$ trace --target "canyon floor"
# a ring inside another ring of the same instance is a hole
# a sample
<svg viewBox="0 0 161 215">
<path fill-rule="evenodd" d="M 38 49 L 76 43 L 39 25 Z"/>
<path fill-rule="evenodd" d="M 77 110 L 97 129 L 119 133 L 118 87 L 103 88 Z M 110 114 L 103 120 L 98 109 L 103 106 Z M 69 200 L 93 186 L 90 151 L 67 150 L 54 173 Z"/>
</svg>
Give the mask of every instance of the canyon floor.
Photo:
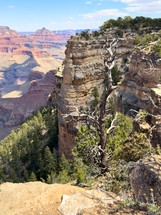
<svg viewBox="0 0 161 215">
<path fill-rule="evenodd" d="M 113 193 L 105 193 L 101 191 L 94 189 L 88 190 L 75 186 L 68 184 L 65 185 L 61 184 L 47 184 L 40 182 L 30 182 L 26 183 L 21 183 L 17 184 L 9 183 L 5 183 L 0 185 L 0 215 L 77 215 L 75 214 L 84 215 L 113 214 L 117 215 L 132 214 L 142 215 L 147 213 L 144 211 L 140 211 L 136 208 L 124 208 L 120 207 L 121 203 L 121 197 L 117 196 Z"/>
</svg>

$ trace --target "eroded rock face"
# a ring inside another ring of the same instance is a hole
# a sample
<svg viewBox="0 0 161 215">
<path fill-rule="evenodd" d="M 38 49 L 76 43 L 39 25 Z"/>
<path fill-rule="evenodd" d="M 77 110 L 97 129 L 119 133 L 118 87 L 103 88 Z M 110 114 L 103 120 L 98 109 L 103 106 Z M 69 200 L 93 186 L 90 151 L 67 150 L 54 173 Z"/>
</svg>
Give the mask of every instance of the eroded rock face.
<svg viewBox="0 0 161 215">
<path fill-rule="evenodd" d="M 2 139 L 10 133 L 11 129 L 13 129 L 26 117 L 30 115 L 34 111 L 40 108 L 40 106 L 46 105 L 48 97 L 52 90 L 54 82 L 54 74 L 50 76 L 51 72 L 47 74 L 50 70 L 54 70 L 61 64 L 64 57 L 64 52 L 66 40 L 67 38 L 59 41 L 60 43 L 58 44 L 50 40 L 49 33 L 53 37 L 53 33 L 45 29 L 39 32 L 40 41 L 34 40 L 34 38 L 30 38 L 13 30 L 8 27 L 0 27 L 0 107 L 0 139 Z M 44 38 L 43 35 L 47 35 Z"/>
<path fill-rule="evenodd" d="M 18 98 L 12 98 L 0 99 L 0 139 L 2 139 L 11 132 L 11 130 L 15 128 L 27 117 L 31 115 L 33 111 L 38 110 L 41 106 L 45 106 L 47 103 L 49 97 L 48 97 L 51 92 L 52 91 L 55 79 L 55 71 L 51 71 L 47 73 L 45 77 L 39 80 L 32 81 L 29 87 L 29 91 L 20 97 Z"/>
<path fill-rule="evenodd" d="M 63 73 L 63 82 L 61 90 L 59 96 L 59 102 L 58 106 L 59 110 L 58 116 L 59 120 L 59 147 L 60 153 L 64 153 L 67 158 L 71 158 L 71 151 L 75 143 L 75 137 L 79 128 L 80 128 L 83 119 L 78 115 L 79 108 L 83 108 L 84 110 L 89 109 L 91 104 L 94 99 L 92 95 L 92 90 L 97 87 L 100 97 L 104 89 L 104 82 L 105 78 L 104 73 L 104 63 L 101 57 L 101 52 L 106 56 L 107 54 L 103 48 L 105 42 L 105 38 L 108 38 L 111 42 L 114 37 L 114 31 L 109 31 L 103 36 L 96 37 L 92 37 L 88 40 L 79 36 L 74 37 L 69 40 L 67 44 L 65 63 L 65 67 Z M 128 40 L 124 40 L 119 43 L 117 47 L 117 51 L 118 55 L 117 62 L 122 62 L 122 55 L 130 55 L 132 46 L 133 36 L 128 32 L 127 34 L 129 35 Z"/>
<path fill-rule="evenodd" d="M 132 54 L 130 61 L 129 70 L 125 75 L 125 78 L 123 84 L 119 86 L 118 93 L 118 98 L 119 96 L 122 103 L 122 107 L 121 107 L 123 112 L 127 110 L 131 107 L 134 107 L 140 109 L 145 109 L 149 111 L 151 113 L 159 113 L 159 109 L 157 110 L 152 103 L 148 96 L 152 97 L 157 106 L 161 102 L 159 102 L 161 98 L 161 89 L 159 84 L 159 80 L 161 75 L 161 67 L 158 60 L 152 55 L 145 54 L 143 51 L 138 50 Z"/>
<path fill-rule="evenodd" d="M 161 169 L 160 165 L 161 161 L 161 157 L 160 155 L 156 155 L 151 157 L 150 157 L 140 162 L 135 166 L 130 175 L 130 182 L 131 186 L 134 196 L 138 201 L 143 202 L 154 203 L 154 200 L 160 207 L 161 205 Z"/>
<path fill-rule="evenodd" d="M 73 32 L 71 34 L 69 33 L 59 34 L 61 33 L 55 33 L 55 34 L 49 30 L 45 28 L 41 28 L 43 29 L 40 29 L 35 32 L 28 37 L 38 42 L 42 42 L 42 41 L 58 43 L 67 43 L 65 42 L 69 39 Z"/>
</svg>

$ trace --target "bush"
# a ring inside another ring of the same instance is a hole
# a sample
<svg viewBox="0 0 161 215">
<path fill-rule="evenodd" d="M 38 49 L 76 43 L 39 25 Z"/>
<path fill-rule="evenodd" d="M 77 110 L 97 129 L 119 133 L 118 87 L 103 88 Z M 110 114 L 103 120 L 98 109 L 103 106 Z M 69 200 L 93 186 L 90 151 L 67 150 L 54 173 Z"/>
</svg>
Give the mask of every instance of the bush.
<svg viewBox="0 0 161 215">
<path fill-rule="evenodd" d="M 106 172 L 105 180 L 104 185 L 105 183 L 105 190 L 109 192 L 109 191 L 111 192 L 118 193 L 116 194 L 123 192 L 128 192 L 130 190 L 129 173 L 128 175 L 127 163 L 125 161 L 121 160 L 116 160 L 118 161 L 111 161 L 109 164 L 109 168 L 107 174 Z"/>
<path fill-rule="evenodd" d="M 90 30 L 87 30 L 83 31 L 79 34 L 87 40 L 89 39 L 89 33 L 88 35 L 89 31 Z"/>
<path fill-rule="evenodd" d="M 132 131 L 132 121 L 129 117 L 125 116 L 122 114 L 118 114 L 117 121 L 114 126 L 116 126 L 116 127 L 111 134 L 111 135 L 108 136 L 107 141 L 107 150 L 110 155 L 111 155 L 111 159 L 115 159 L 116 160 L 120 157 L 119 154 L 123 149 L 124 143 Z"/>
<path fill-rule="evenodd" d="M 127 56 L 123 56 L 122 59 L 122 60 L 125 65 L 128 61 L 128 60 Z"/>
<path fill-rule="evenodd" d="M 118 68 L 117 66 L 114 66 L 111 71 L 112 79 L 114 84 L 117 85 L 118 81 L 119 83 L 122 77 L 122 73 Z"/>
<path fill-rule="evenodd" d="M 94 101 L 93 99 L 91 106 L 91 111 L 94 111 L 96 108 L 99 102 L 99 95 L 97 87 L 94 87 L 92 91 L 92 96 L 94 97 Z"/>
<path fill-rule="evenodd" d="M 136 36 L 136 37 L 133 43 L 135 45 L 139 45 L 140 44 L 142 39 L 141 38 L 140 36 Z"/>
<path fill-rule="evenodd" d="M 132 161 L 136 162 L 137 161 L 145 156 L 149 155 L 153 152 L 155 152 L 154 148 L 151 146 L 150 141 L 144 133 L 139 133 L 135 132 L 132 136 L 127 139 L 123 147 L 122 148 L 119 152 L 119 157 L 127 162 Z"/>
<path fill-rule="evenodd" d="M 98 31 L 93 31 L 93 33 L 94 37 L 98 37 L 100 34 L 100 32 Z"/>
</svg>

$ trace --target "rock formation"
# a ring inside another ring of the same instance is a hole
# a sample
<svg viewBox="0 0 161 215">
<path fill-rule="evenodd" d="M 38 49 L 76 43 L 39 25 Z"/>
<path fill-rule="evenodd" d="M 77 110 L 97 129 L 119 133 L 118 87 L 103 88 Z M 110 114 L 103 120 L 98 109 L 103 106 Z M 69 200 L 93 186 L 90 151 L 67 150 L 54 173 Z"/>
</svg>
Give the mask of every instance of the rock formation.
<svg viewBox="0 0 161 215">
<path fill-rule="evenodd" d="M 93 99 L 92 94 L 93 87 L 97 87 L 100 96 L 103 90 L 103 84 L 105 77 L 103 73 L 103 62 L 101 56 L 102 51 L 104 55 L 106 54 L 103 48 L 106 39 L 111 41 L 115 36 L 115 29 L 106 32 L 98 37 L 91 35 L 89 39 L 86 39 L 80 36 L 72 37 L 68 42 L 66 51 L 65 66 L 63 74 L 63 82 L 59 97 L 59 148 L 61 153 L 63 152 L 67 157 L 71 156 L 71 150 L 75 143 L 75 137 L 83 119 L 81 119 L 78 113 L 80 108 L 89 109 Z M 157 105 L 160 104 L 161 98 L 160 99 L 161 94 L 159 80 L 161 73 L 161 65 L 159 59 L 152 54 L 147 53 L 143 50 L 139 49 L 133 50 L 133 42 L 136 35 L 130 31 L 126 31 L 123 36 L 124 39 L 117 44 L 116 51 L 116 64 L 121 71 L 123 72 L 124 80 L 119 86 L 115 94 L 117 102 L 116 106 L 117 110 L 126 113 L 131 108 L 138 109 L 145 109 L 152 113 L 159 113 L 159 110 L 154 107 L 154 106 L 148 96 L 153 97 L 154 101 Z M 128 59 L 127 63 L 123 62 L 123 57 Z"/>
<path fill-rule="evenodd" d="M 161 93 L 160 82 L 161 70 L 161 66 L 158 60 L 153 57 L 155 56 L 146 54 L 142 51 L 138 50 L 132 54 L 130 61 L 129 69 L 125 76 L 123 84 L 119 86 L 119 95 L 122 101 L 122 109 L 126 109 L 127 105 L 129 107 L 134 107 L 140 109 L 140 108 L 148 110 L 151 113 L 159 113 L 152 104 L 148 96 L 152 97 L 155 103 L 159 105 L 158 101 L 161 99 Z"/>
<path fill-rule="evenodd" d="M 104 87 L 103 88 L 105 76 L 103 72 L 104 66 L 103 61 L 101 57 L 101 51 L 106 56 L 106 52 L 102 49 L 105 43 L 105 38 L 112 40 L 116 31 L 110 30 L 103 36 L 95 37 L 91 36 L 89 40 L 86 39 L 79 36 L 72 37 L 68 42 L 66 51 L 65 66 L 63 74 L 63 82 L 61 90 L 59 96 L 59 102 L 58 106 L 59 110 L 59 149 L 61 153 L 65 153 L 66 157 L 71 157 L 71 150 L 75 144 L 75 137 L 77 132 L 80 127 L 82 118 L 81 120 L 78 113 L 80 108 L 89 109 L 93 100 L 92 91 L 96 86 L 100 96 L 103 91 Z M 118 44 L 117 51 L 118 55 L 117 60 L 118 63 L 122 61 L 122 56 L 125 55 L 130 56 L 133 38 L 133 36 L 127 31 L 128 39 L 123 41 Z"/>
<path fill-rule="evenodd" d="M 152 203 L 154 204 L 154 201 L 157 205 L 161 206 L 161 180 L 160 176 L 161 170 L 161 156 L 159 155 L 154 155 L 156 156 L 149 157 L 137 163 L 135 167 L 132 170 L 130 176 L 130 181 L 133 194 L 136 199 L 141 202 Z"/>
<path fill-rule="evenodd" d="M 64 215 L 89 214 L 82 211 L 83 209 L 88 210 L 89 208 L 92 213 L 93 214 L 100 214 L 99 211 L 103 209 L 105 212 L 105 214 L 109 214 L 117 208 L 121 201 L 120 197 L 113 193 L 105 193 L 94 189 L 90 190 L 86 190 L 79 187 L 73 186 L 66 184 L 67 185 L 57 184 L 47 184 L 40 182 L 31 182 L 27 183 L 21 183 L 17 184 L 7 183 L 0 185 L 0 193 L 1 191 L 0 202 L 1 202 L 0 207 L 1 214 L 9 215 L 24 214 L 22 215 L 34 214 L 32 215 L 41 214 L 48 215 L 52 214 L 57 215 Z"/>
<path fill-rule="evenodd" d="M 20 34 L 13 30 L 8 27 L 0 27 L 0 103 L 1 107 L 0 120 L 1 129 L 0 134 L 0 139 L 1 139 L 8 135 L 12 128 L 15 128 L 26 116 L 30 115 L 33 111 L 37 109 L 42 105 L 46 105 L 48 99 L 48 95 L 51 93 L 54 76 L 47 79 L 49 75 L 45 76 L 50 70 L 54 70 L 61 64 L 64 57 L 64 52 L 66 40 L 68 38 L 58 41 L 61 43 L 57 44 L 53 41 L 53 33 L 45 29 L 39 32 L 40 41 L 34 40 L 34 38 L 30 38 Z M 48 36 L 49 34 L 52 38 L 52 41 Z M 42 89 L 43 86 L 46 89 Z M 40 98 L 38 95 L 39 92 Z"/>
<path fill-rule="evenodd" d="M 50 42 L 57 43 L 62 43 L 66 44 L 67 40 L 69 39 L 73 32 L 72 33 L 68 32 L 70 33 L 54 33 L 49 30 L 45 28 L 41 28 L 43 29 L 40 29 L 35 32 L 28 37 L 35 41 L 40 42 L 46 42 L 50 43 L 48 42 L 52 43 Z"/>
<path fill-rule="evenodd" d="M 47 103 L 50 94 L 53 88 L 53 86 L 55 79 L 55 73 L 54 71 L 50 71 L 44 76 L 46 77 L 37 80 L 31 81 L 30 86 L 29 84 L 29 89 L 25 94 L 20 97 L 16 98 L 10 98 L 0 99 L 0 139 L 2 139 L 10 133 L 12 129 L 16 128 L 21 122 L 23 120 L 27 117 L 31 115 L 33 111 L 38 110 L 41 106 L 45 106 Z"/>
</svg>

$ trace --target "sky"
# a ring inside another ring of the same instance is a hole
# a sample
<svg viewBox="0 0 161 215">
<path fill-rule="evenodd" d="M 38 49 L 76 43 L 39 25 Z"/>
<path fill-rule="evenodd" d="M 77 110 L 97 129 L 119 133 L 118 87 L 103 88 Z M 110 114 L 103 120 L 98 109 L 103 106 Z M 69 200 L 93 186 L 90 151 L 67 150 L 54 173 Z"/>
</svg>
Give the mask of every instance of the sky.
<svg viewBox="0 0 161 215">
<path fill-rule="evenodd" d="M 105 21 L 111 18 L 117 19 L 119 17 L 132 16 L 130 17 L 142 16 L 156 18 L 161 17 L 161 0 L 0 0 L 0 26 L 7 26 L 15 30 L 20 32 L 29 31 L 35 31 L 44 27 L 50 30 L 77 29 L 95 29 L 102 25 Z"/>
</svg>

